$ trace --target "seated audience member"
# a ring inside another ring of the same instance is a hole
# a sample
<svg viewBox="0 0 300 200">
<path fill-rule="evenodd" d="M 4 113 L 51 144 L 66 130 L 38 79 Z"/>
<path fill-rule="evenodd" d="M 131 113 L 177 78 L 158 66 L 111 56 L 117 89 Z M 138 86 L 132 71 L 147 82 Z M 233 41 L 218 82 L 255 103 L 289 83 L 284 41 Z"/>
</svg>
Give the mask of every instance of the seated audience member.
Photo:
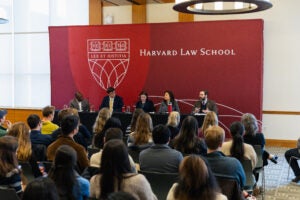
<svg viewBox="0 0 300 200">
<path fill-rule="evenodd" d="M 83 200 L 89 198 L 89 193 L 90 187 L 89 181 L 78 175 L 75 169 L 77 161 L 77 157 L 78 153 L 69 145 L 62 145 L 56 150 L 53 166 L 50 170 L 48 176 L 50 178 L 53 180 L 57 188 L 61 200 L 62 199 L 70 199 Z"/>
<path fill-rule="evenodd" d="M 295 159 L 300 157 L 300 139 L 299 137 L 297 144 L 297 148 L 294 148 L 290 149 L 285 152 L 285 157 L 288 164 L 289 162 L 289 164 L 292 169 L 294 173 L 295 177 L 296 178 L 292 179 L 292 182 L 297 183 L 300 181 L 300 170 L 298 162 L 298 159 Z M 297 158 L 292 158 L 295 157 Z"/>
<path fill-rule="evenodd" d="M 171 103 L 172 109 L 172 111 L 176 111 L 180 112 L 180 111 L 177 101 L 175 99 L 173 92 L 171 91 L 166 90 L 164 93 L 164 100 L 162 101 L 158 112 L 161 113 L 167 113 L 169 112 L 168 107 Z"/>
<path fill-rule="evenodd" d="M 61 128 L 62 134 L 58 137 L 56 141 L 49 145 L 47 149 L 47 158 L 49 161 L 53 161 L 55 157 L 55 154 L 58 148 L 62 145 L 68 145 L 75 149 L 77 153 L 77 162 L 78 172 L 81 173 L 88 165 L 89 167 L 89 161 L 87 155 L 87 153 L 84 147 L 74 141 L 73 137 L 78 133 L 79 125 L 79 117 L 75 115 L 67 115 L 67 116 L 63 118 L 61 124 Z"/>
<path fill-rule="evenodd" d="M 235 177 L 239 184 L 242 189 L 245 184 L 246 179 L 244 170 L 240 162 L 235 158 L 231 157 L 227 157 L 220 151 L 224 141 L 225 137 L 225 132 L 221 127 L 217 126 L 212 126 L 205 130 L 205 140 L 207 147 L 207 154 L 205 157 L 213 173 L 217 174 L 230 176 Z"/>
<path fill-rule="evenodd" d="M 81 145 L 86 149 L 87 149 L 87 147 L 91 142 L 92 135 L 89 131 L 84 125 L 80 123 L 78 132 L 74 137 L 75 142 L 76 142 Z M 77 109 L 73 108 L 65 108 L 67 109 L 60 110 L 58 113 L 58 120 L 61 125 L 61 123 L 62 119 L 69 115 L 74 115 L 78 117 L 79 117 L 79 115 Z M 62 134 L 61 128 L 59 128 L 53 132 L 51 136 L 52 136 L 53 140 L 56 140 L 58 136 Z"/>
<path fill-rule="evenodd" d="M 210 169 L 206 164 L 203 159 L 199 156 L 194 155 L 190 155 L 185 157 L 180 165 L 179 172 L 179 181 L 173 185 L 168 194 L 167 200 L 199 200 L 197 199 L 206 200 L 227 200 L 227 197 L 221 193 L 215 178 Z"/>
<path fill-rule="evenodd" d="M 97 117 L 93 126 L 93 140 L 92 144 L 94 148 L 95 144 L 95 140 L 94 142 L 96 135 L 97 135 L 101 133 L 103 129 L 105 124 L 110 117 L 111 117 L 111 113 L 108 108 L 102 108 L 98 113 Z"/>
<path fill-rule="evenodd" d="M 118 139 L 122 141 L 123 141 L 123 133 L 121 129 L 119 128 L 108 128 L 105 133 L 105 137 L 103 138 L 104 142 L 104 146 L 105 144 L 105 143 L 113 139 Z M 103 150 L 102 149 L 97 153 L 95 153 L 91 156 L 90 161 L 90 166 L 95 167 L 101 168 L 101 159 Z M 136 173 L 135 164 L 130 156 L 129 157 L 130 164 L 134 173 L 135 171 Z"/>
<path fill-rule="evenodd" d="M 51 136 L 49 135 L 45 135 L 41 133 L 41 128 L 42 124 L 39 116 L 35 114 L 31 114 L 27 119 L 27 124 L 29 125 L 30 131 L 30 139 L 32 146 L 32 150 L 34 153 L 38 161 L 45 161 L 46 159 L 46 150 L 47 146 L 53 142 L 53 140 Z"/>
<path fill-rule="evenodd" d="M 124 105 L 122 97 L 116 95 L 115 88 L 111 87 L 108 87 L 106 91 L 108 95 L 103 98 L 101 105 L 100 104 L 99 110 L 105 107 L 109 108 L 110 112 L 122 112 L 122 108 Z"/>
<path fill-rule="evenodd" d="M 27 162 L 31 165 L 32 171 L 35 177 L 43 176 L 42 175 L 42 174 L 37 163 L 37 158 L 34 151 L 32 151 L 32 145 L 30 139 L 30 134 L 29 129 L 24 122 L 17 122 L 12 125 L 7 134 L 11 136 L 16 137 L 18 141 L 17 158 L 20 162 Z"/>
<path fill-rule="evenodd" d="M 152 120 L 151 116 L 147 113 L 141 113 L 137 120 L 135 131 L 130 134 L 128 140 L 128 146 L 135 149 L 142 150 L 149 147 L 153 144 L 152 137 L 152 128 L 153 130 Z"/>
<path fill-rule="evenodd" d="M 5 110 L 0 110 L 0 137 L 1 137 L 7 134 L 7 128 L 10 128 L 11 126 L 11 122 L 8 120 L 6 120 L 7 111 Z M 7 127 L 2 126 L 4 125 Z"/>
<path fill-rule="evenodd" d="M 84 98 L 81 92 L 77 91 L 74 96 L 74 98 L 70 101 L 69 106 L 72 108 L 74 108 L 78 110 L 79 112 L 84 111 L 90 111 L 90 105 L 87 99 Z"/>
<path fill-rule="evenodd" d="M 154 145 L 149 148 L 144 150 L 140 152 L 139 159 L 140 169 L 143 171 L 148 171 L 164 173 L 178 173 L 178 171 L 179 165 L 183 158 L 182 154 L 178 151 L 170 148 L 168 144 L 170 140 L 170 132 L 167 126 L 163 125 L 158 125 L 153 129 L 152 133 L 153 141 L 154 141 Z"/>
<path fill-rule="evenodd" d="M 137 200 L 136 198 L 129 193 L 120 191 L 119 192 L 115 192 L 110 194 L 107 199 L 108 200 Z"/>
<path fill-rule="evenodd" d="M 265 143 L 265 139 L 263 134 L 262 133 L 258 133 L 258 124 L 256 119 L 254 115 L 249 113 L 247 113 L 242 116 L 241 121 L 245 128 L 245 133 L 243 137 L 245 143 L 249 144 L 253 146 L 256 145 L 260 145 L 263 150 L 263 155 L 262 153 L 263 160 L 263 164 L 264 166 L 268 165 L 268 160 L 272 161 L 273 163 L 277 164 L 277 161 L 278 157 L 271 154 L 265 150 L 264 149 Z"/>
<path fill-rule="evenodd" d="M 42 121 L 42 126 L 41 130 L 42 134 L 53 134 L 51 133 L 60 127 L 56 124 L 52 123 L 52 122 L 54 118 L 55 111 L 55 107 L 53 106 L 47 106 L 42 109 L 42 116 L 43 114 Z"/>
<path fill-rule="evenodd" d="M 59 197 L 57 189 L 53 181 L 49 178 L 44 177 L 40 177 L 32 181 L 27 185 L 23 194 L 22 200 L 59 200 Z"/>
<path fill-rule="evenodd" d="M 194 107 L 192 113 L 195 114 L 200 113 L 204 113 L 208 112 L 207 108 L 208 96 L 208 91 L 204 90 L 203 90 L 199 92 L 199 100 L 195 102 Z"/>
<path fill-rule="evenodd" d="M 205 155 L 207 150 L 206 146 L 203 140 L 197 136 L 198 132 L 198 123 L 195 117 L 191 116 L 187 116 L 183 121 L 178 135 L 171 141 L 170 146 L 175 149 L 179 151 L 184 155 L 188 154 L 192 154 Z"/>
<path fill-rule="evenodd" d="M 41 144 L 47 146 L 53 142 L 52 137 L 49 135 L 43 135 L 41 132 L 41 125 L 42 127 L 41 121 L 39 116 L 35 114 L 30 114 L 27 119 L 27 123 L 30 129 L 30 138 L 32 145 L 39 144 Z"/>
<path fill-rule="evenodd" d="M 132 172 L 128 156 L 127 148 L 124 143 L 120 140 L 109 140 L 105 145 L 102 153 L 101 162 L 101 174 L 98 174 L 92 177 L 90 181 L 90 197 L 100 199 L 106 199 L 110 194 L 114 192 L 121 191 L 127 192 L 131 194 L 138 200 L 152 200 L 157 199 L 153 193 L 150 185 L 146 178 L 142 174 L 132 173 Z"/>
<path fill-rule="evenodd" d="M 140 114 L 144 113 L 143 109 L 139 108 L 136 108 L 133 113 L 132 116 L 131 122 L 129 126 L 126 129 L 126 135 L 127 135 L 135 131 L 136 125 L 137 120 L 140 115 Z"/>
<path fill-rule="evenodd" d="M 21 172 L 19 168 L 18 167 L 18 161 L 16 155 L 16 151 L 18 147 L 18 142 L 16 138 L 11 136 L 4 136 L 0 138 L 0 187 L 5 189 L 6 188 L 13 188 L 20 197 L 22 193 L 21 176 Z M 2 198 L 0 199 L 4 198 L 6 197 L 0 197 Z"/>
<path fill-rule="evenodd" d="M 95 146 L 98 148 L 102 149 L 104 144 L 103 139 L 105 135 L 106 130 L 108 130 L 110 128 L 118 128 L 122 129 L 121 121 L 118 118 L 112 117 L 108 119 L 105 124 L 100 134 L 95 135 L 94 140 Z"/>
<path fill-rule="evenodd" d="M 179 129 L 178 127 L 180 123 L 180 113 L 176 111 L 172 111 L 169 115 L 168 118 L 167 125 L 171 133 L 171 140 L 175 138 L 178 134 L 179 133 Z"/>
<path fill-rule="evenodd" d="M 144 110 L 144 112 L 155 112 L 155 110 L 154 105 L 152 101 L 148 99 L 148 95 L 147 92 L 143 91 L 141 92 L 140 92 L 139 96 L 139 100 L 140 101 L 136 102 L 136 108 L 140 108 Z"/>
<path fill-rule="evenodd" d="M 243 125 L 241 122 L 235 121 L 237 122 L 233 122 L 230 126 L 230 132 L 232 139 L 232 140 L 223 143 L 221 150 L 226 156 L 229 156 L 234 157 L 240 161 L 244 160 L 245 159 L 250 160 L 252 165 L 252 169 L 254 169 L 256 165 L 257 161 L 257 156 L 255 151 L 253 147 L 250 145 L 243 142 L 243 135 L 245 130 Z"/>
<path fill-rule="evenodd" d="M 207 112 L 204 118 L 203 122 L 199 135 L 199 137 L 204 137 L 204 133 L 207 128 L 214 125 L 218 125 L 218 118 L 215 112 Z"/>
</svg>

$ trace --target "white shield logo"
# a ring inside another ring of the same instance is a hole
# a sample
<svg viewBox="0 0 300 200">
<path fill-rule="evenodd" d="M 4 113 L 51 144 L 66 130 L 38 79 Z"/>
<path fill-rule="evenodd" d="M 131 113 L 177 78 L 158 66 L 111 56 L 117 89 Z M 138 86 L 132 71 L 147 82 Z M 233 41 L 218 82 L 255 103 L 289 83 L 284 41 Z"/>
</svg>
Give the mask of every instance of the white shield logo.
<svg viewBox="0 0 300 200">
<path fill-rule="evenodd" d="M 129 64 L 130 52 L 130 39 L 87 39 L 87 47 L 88 59 L 89 67 L 93 77 L 100 87 L 105 90 L 109 87 L 117 88 L 118 86 L 123 80 L 127 72 Z"/>
</svg>

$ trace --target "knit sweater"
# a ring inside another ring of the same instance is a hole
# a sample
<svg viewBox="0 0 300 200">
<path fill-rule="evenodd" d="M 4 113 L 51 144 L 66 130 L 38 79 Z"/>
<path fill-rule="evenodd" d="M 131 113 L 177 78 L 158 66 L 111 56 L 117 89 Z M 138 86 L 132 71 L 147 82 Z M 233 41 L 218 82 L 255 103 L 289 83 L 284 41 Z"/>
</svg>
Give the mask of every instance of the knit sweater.
<svg viewBox="0 0 300 200">
<path fill-rule="evenodd" d="M 124 178 L 121 186 L 121 190 L 128 193 L 132 194 L 137 200 L 157 200 L 157 198 L 154 193 L 153 193 L 150 185 L 146 178 L 141 174 L 127 173 L 129 174 L 124 174 Z M 99 198 L 100 196 L 101 190 L 100 183 L 101 175 L 97 175 L 93 176 L 90 181 L 90 197 L 95 198 Z M 115 188 L 115 191 L 117 191 L 117 188 Z"/>
</svg>

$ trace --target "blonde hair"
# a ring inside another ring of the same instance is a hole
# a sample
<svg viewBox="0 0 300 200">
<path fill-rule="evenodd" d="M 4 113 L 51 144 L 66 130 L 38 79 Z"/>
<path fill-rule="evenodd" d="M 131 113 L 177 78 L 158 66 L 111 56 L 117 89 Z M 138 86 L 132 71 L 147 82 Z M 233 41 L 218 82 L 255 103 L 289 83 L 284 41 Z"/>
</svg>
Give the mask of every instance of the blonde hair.
<svg viewBox="0 0 300 200">
<path fill-rule="evenodd" d="M 111 116 L 111 112 L 110 112 L 109 108 L 104 107 L 104 108 L 101 109 L 98 114 L 94 124 L 93 127 L 93 132 L 94 134 L 98 134 L 101 133 L 106 122 Z"/>
<path fill-rule="evenodd" d="M 204 118 L 204 120 L 201 128 L 202 132 L 204 135 L 205 137 L 205 132 L 208 127 L 209 129 L 209 127 L 214 125 L 218 125 L 218 118 L 215 112 L 211 111 L 209 112 L 208 112 Z"/>
<path fill-rule="evenodd" d="M 208 148 L 209 149 L 214 150 L 218 149 L 218 148 L 224 141 L 225 137 L 225 133 L 224 129 L 219 126 L 215 125 L 213 125 L 206 129 L 204 134 L 205 136 L 205 142 Z"/>
<path fill-rule="evenodd" d="M 168 119 L 167 125 L 174 127 L 177 127 L 179 125 L 180 121 L 180 116 L 179 112 L 175 111 L 173 111 L 169 114 Z"/>
<path fill-rule="evenodd" d="M 11 128 L 9 130 L 7 134 L 11 136 L 12 136 L 16 137 L 18 141 L 17 156 L 18 160 L 23 161 L 28 161 L 30 158 L 32 154 L 32 149 L 31 145 L 30 136 L 29 130 L 30 130 L 24 122 L 18 122 L 14 124 L 13 124 Z"/>
<path fill-rule="evenodd" d="M 153 127 L 152 120 L 151 116 L 147 113 L 141 113 L 137 120 L 135 131 L 133 134 L 134 140 L 135 141 L 134 144 L 136 145 L 140 145 L 148 143 L 152 136 L 152 132 L 151 134 Z"/>
</svg>

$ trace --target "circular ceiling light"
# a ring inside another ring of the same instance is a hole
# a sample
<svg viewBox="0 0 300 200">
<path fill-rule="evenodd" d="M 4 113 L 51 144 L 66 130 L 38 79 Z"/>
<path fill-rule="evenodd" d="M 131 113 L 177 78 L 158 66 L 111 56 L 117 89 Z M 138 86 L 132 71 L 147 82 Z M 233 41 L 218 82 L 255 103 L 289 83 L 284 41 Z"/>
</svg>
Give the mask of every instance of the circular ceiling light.
<svg viewBox="0 0 300 200">
<path fill-rule="evenodd" d="M 173 9 L 179 12 L 191 14 L 214 15 L 238 14 L 250 13 L 262 11 L 268 9 L 272 7 L 272 2 L 271 4 L 269 0 L 240 0 L 236 1 L 232 0 L 183 0 L 185 1 L 180 0 L 182 1 L 180 3 L 176 3 L 173 7 Z M 220 8 L 215 6 L 219 4 L 223 5 Z"/>
</svg>

